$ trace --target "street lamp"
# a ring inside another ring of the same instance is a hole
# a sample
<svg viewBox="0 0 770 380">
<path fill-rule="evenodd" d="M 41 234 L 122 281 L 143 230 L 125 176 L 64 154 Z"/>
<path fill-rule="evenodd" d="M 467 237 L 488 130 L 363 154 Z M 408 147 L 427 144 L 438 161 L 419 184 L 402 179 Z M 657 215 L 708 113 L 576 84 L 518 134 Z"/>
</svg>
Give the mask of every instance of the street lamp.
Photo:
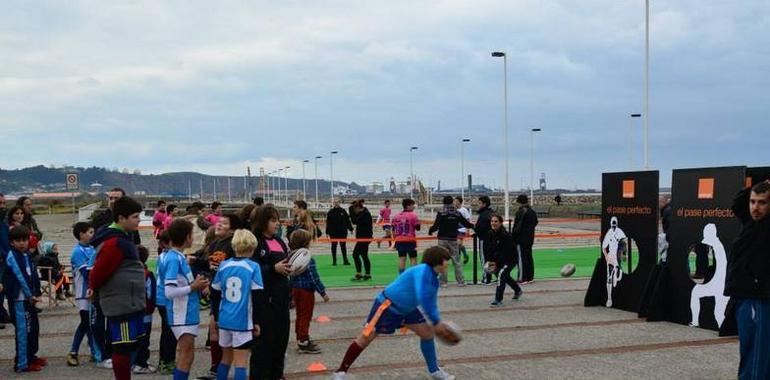
<svg viewBox="0 0 770 380">
<path fill-rule="evenodd" d="M 644 170 L 649 169 L 648 153 L 649 151 L 648 139 L 649 133 L 648 123 L 649 117 L 649 0 L 645 0 L 646 9 L 645 16 L 645 95 L 644 118 Z"/>
<path fill-rule="evenodd" d="M 503 91 L 504 99 L 504 159 L 505 163 L 504 167 L 505 173 L 505 180 L 504 199 L 505 207 L 504 205 L 505 220 L 510 220 L 510 209 L 509 186 L 509 158 L 508 135 L 508 123 L 507 100 L 507 56 L 505 52 L 496 51 L 491 53 L 492 57 L 503 57 L 504 81 Z"/>
<path fill-rule="evenodd" d="M 534 175 L 534 132 L 540 132 L 542 128 L 532 128 L 530 132 L 530 205 L 534 205 L 533 189 Z"/>
<path fill-rule="evenodd" d="M 285 189 L 285 200 L 287 207 L 289 204 L 289 199 L 288 180 L 288 172 L 290 168 L 290 166 L 286 166 L 285 169 L 284 174 L 285 186 L 284 191 Z"/>
<path fill-rule="evenodd" d="M 334 200 L 334 187 L 333 166 L 333 156 L 339 152 L 337 151 L 331 151 L 330 154 L 330 178 L 331 182 L 330 186 L 331 198 L 331 204 L 333 204 Z"/>
<path fill-rule="evenodd" d="M 278 172 L 277 178 L 278 188 L 278 192 L 277 193 L 278 197 L 275 203 L 277 205 L 280 203 L 281 199 L 281 181 L 283 169 L 280 169 L 279 167 Z"/>
<path fill-rule="evenodd" d="M 413 166 L 413 151 L 418 149 L 419 148 L 415 146 L 411 146 L 413 147 L 410 147 L 410 199 L 413 199 L 413 192 L 415 185 L 415 178 Z"/>
<path fill-rule="evenodd" d="M 314 177 L 315 187 L 315 203 L 317 208 L 320 208 L 319 200 L 318 195 L 319 197 L 318 190 L 318 159 L 322 159 L 322 156 L 318 155 L 320 156 L 315 156 L 314 161 L 314 167 L 315 165 L 314 172 L 315 179 Z"/>
<path fill-rule="evenodd" d="M 302 183 L 303 193 L 302 198 L 305 202 L 306 200 L 306 179 L 305 164 L 309 162 L 309 160 L 303 160 L 302 163 Z"/>
<path fill-rule="evenodd" d="M 464 149 L 465 143 L 470 142 L 471 140 L 467 138 L 463 138 L 461 141 L 461 196 L 463 199 L 465 198 L 464 193 L 465 180 L 464 163 Z"/>
<path fill-rule="evenodd" d="M 633 119 L 641 117 L 641 114 L 637 113 L 633 113 L 635 114 L 630 114 L 629 123 L 629 170 L 633 170 L 634 166 L 633 159 Z"/>
</svg>

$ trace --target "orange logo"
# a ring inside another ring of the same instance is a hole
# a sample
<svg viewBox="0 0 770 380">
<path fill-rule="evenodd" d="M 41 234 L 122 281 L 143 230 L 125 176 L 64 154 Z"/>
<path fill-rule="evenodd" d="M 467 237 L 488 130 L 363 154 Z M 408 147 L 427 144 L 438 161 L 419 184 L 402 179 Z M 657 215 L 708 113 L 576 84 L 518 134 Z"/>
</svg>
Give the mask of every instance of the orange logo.
<svg viewBox="0 0 770 380">
<path fill-rule="evenodd" d="M 631 199 L 635 197 L 635 180 L 623 180 L 622 183 L 622 197 L 624 198 Z"/>
<path fill-rule="evenodd" d="M 700 178 L 698 181 L 698 199 L 714 199 L 714 178 Z"/>
</svg>

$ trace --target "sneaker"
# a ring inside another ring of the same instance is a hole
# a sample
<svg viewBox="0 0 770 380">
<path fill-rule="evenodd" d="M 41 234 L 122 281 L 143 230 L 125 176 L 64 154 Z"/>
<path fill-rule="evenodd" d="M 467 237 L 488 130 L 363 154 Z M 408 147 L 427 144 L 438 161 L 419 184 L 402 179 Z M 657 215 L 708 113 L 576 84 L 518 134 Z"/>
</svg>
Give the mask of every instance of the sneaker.
<svg viewBox="0 0 770 380">
<path fill-rule="evenodd" d="M 37 365 L 33 363 L 30 363 L 26 368 L 22 369 L 15 369 L 15 372 L 19 373 L 24 372 L 38 372 L 42 370 L 42 366 Z"/>
<path fill-rule="evenodd" d="M 65 297 L 69 298 L 73 298 L 74 297 L 73 293 L 69 290 L 66 290 L 65 293 Z"/>
<path fill-rule="evenodd" d="M 503 305 L 502 301 L 494 300 L 489 304 L 491 308 L 495 308 L 503 306 Z"/>
<path fill-rule="evenodd" d="M 132 371 L 135 374 L 152 374 L 156 372 L 156 368 L 148 364 L 147 367 L 143 367 L 136 365 L 133 366 Z"/>
<path fill-rule="evenodd" d="M 439 368 L 439 370 L 434 372 L 430 374 L 430 378 L 436 380 L 454 380 L 457 378 L 453 375 L 449 374 L 442 369 Z"/>
<path fill-rule="evenodd" d="M 520 292 L 515 293 L 513 297 L 512 296 L 512 300 L 517 300 L 522 296 L 523 292 L 524 291 L 520 291 Z"/>
<path fill-rule="evenodd" d="M 346 380 L 346 372 L 334 372 L 333 375 L 332 380 Z"/>
<path fill-rule="evenodd" d="M 101 362 L 97 363 L 96 366 L 97 368 L 106 369 L 111 369 L 113 368 L 111 359 L 106 359 Z"/>
<path fill-rule="evenodd" d="M 44 357 L 37 357 L 31 361 L 31 364 L 33 364 L 41 367 L 45 367 L 48 363 L 47 359 Z"/>
<path fill-rule="evenodd" d="M 362 281 L 367 281 L 372 279 L 372 276 L 367 274 L 368 275 L 364 275 L 362 279 L 364 280 Z"/>
<path fill-rule="evenodd" d="M 216 380 L 217 376 L 217 375 L 216 371 L 210 370 L 209 370 L 207 374 L 197 377 L 196 380 Z"/>
<path fill-rule="evenodd" d="M 66 362 L 68 366 L 73 367 L 79 366 L 79 362 L 78 355 L 77 353 L 69 353 L 67 356 L 67 360 Z"/>
<path fill-rule="evenodd" d="M 363 276 L 359 274 L 356 274 L 355 276 L 351 278 L 351 281 L 361 281 L 363 280 Z"/>
<path fill-rule="evenodd" d="M 612 304 L 612 300 L 608 300 L 606 303 L 606 307 L 612 307 L 613 303 Z"/>
<path fill-rule="evenodd" d="M 159 362 L 158 371 L 159 374 L 165 375 L 169 375 L 173 374 L 173 371 L 176 367 L 175 362 Z"/>
<path fill-rule="evenodd" d="M 466 285 L 466 283 L 465 282 L 461 282 L 456 285 L 459 287 L 465 287 Z"/>
<path fill-rule="evenodd" d="M 301 354 L 319 354 L 321 353 L 321 349 L 314 342 L 310 341 L 305 341 L 307 342 L 299 342 L 298 345 L 298 352 Z"/>
<path fill-rule="evenodd" d="M 56 295 L 55 299 L 58 301 L 65 301 L 66 299 L 63 294 L 60 293 Z"/>
<path fill-rule="evenodd" d="M 445 288 L 449 286 L 448 285 L 447 283 L 441 283 L 440 286 L 441 288 Z"/>
</svg>

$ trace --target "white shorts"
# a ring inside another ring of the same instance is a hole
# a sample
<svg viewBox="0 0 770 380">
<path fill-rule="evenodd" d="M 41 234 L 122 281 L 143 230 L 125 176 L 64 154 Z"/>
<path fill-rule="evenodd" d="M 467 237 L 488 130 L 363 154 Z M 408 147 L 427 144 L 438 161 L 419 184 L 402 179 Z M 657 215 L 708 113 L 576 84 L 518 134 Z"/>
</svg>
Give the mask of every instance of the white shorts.
<svg viewBox="0 0 770 380">
<path fill-rule="evenodd" d="M 184 334 L 189 334 L 196 338 L 199 334 L 199 325 L 190 325 L 188 326 L 171 326 L 171 329 L 177 340 Z"/>
<path fill-rule="evenodd" d="M 220 329 L 219 332 L 219 343 L 220 347 L 227 348 L 235 348 L 240 347 L 254 339 L 251 331 L 235 331 Z"/>
<path fill-rule="evenodd" d="M 77 307 L 79 311 L 89 311 L 90 301 L 87 299 L 76 299 L 75 302 Z"/>
</svg>

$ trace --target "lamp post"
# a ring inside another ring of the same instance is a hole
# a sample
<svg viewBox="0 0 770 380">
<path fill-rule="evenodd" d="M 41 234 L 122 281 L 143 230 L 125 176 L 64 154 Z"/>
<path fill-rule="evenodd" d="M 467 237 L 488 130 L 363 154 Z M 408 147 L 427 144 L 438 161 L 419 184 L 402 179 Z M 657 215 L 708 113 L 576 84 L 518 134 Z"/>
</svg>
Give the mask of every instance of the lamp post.
<svg viewBox="0 0 770 380">
<path fill-rule="evenodd" d="M 645 0 L 645 5 L 645 94 L 644 117 L 644 170 L 649 169 L 649 144 L 648 146 L 649 128 L 648 124 L 649 118 L 649 0 Z"/>
<path fill-rule="evenodd" d="M 637 113 L 633 113 L 635 114 L 630 114 L 629 123 L 629 170 L 633 170 L 634 166 L 633 157 L 633 119 L 641 117 L 641 114 Z"/>
<path fill-rule="evenodd" d="M 417 145 L 410 147 L 410 199 L 413 199 L 413 193 L 415 185 L 415 178 L 413 166 L 413 151 L 418 149 Z"/>
<path fill-rule="evenodd" d="M 534 175 L 534 136 L 535 132 L 540 132 L 542 128 L 532 128 L 530 132 L 530 204 L 534 205 L 533 189 Z"/>
<path fill-rule="evenodd" d="M 331 204 L 333 204 L 334 200 L 334 187 L 333 166 L 333 156 L 339 152 L 337 151 L 331 151 L 330 154 L 330 179 L 331 183 L 330 186 L 331 200 Z"/>
<path fill-rule="evenodd" d="M 315 168 L 314 167 L 315 174 L 314 172 L 315 179 L 314 177 L 315 187 L 315 203 L 317 208 L 320 208 L 318 190 L 318 159 L 322 159 L 322 156 L 318 155 L 320 156 L 315 156 L 314 160 L 314 164 Z"/>
<path fill-rule="evenodd" d="M 467 143 L 471 141 L 471 140 L 467 138 L 463 138 L 461 141 L 461 192 L 461 196 L 463 199 L 465 198 L 464 193 L 465 182 L 464 161 L 464 149 L 465 143 Z"/>
<path fill-rule="evenodd" d="M 288 208 L 289 203 L 289 199 L 288 180 L 288 172 L 290 168 L 291 167 L 287 166 L 285 168 L 284 175 L 285 185 L 284 189 L 285 193 L 285 201 Z"/>
<path fill-rule="evenodd" d="M 281 181 L 283 169 L 280 168 L 276 171 L 278 171 L 277 180 L 278 185 L 277 192 L 277 199 L 275 203 L 277 205 L 280 203 L 281 199 Z"/>
<path fill-rule="evenodd" d="M 302 200 L 306 201 L 306 179 L 305 164 L 309 162 L 309 160 L 303 160 L 302 163 L 302 186 L 303 191 Z"/>
<path fill-rule="evenodd" d="M 505 183 L 504 192 L 504 199 L 505 207 L 504 205 L 505 220 L 510 220 L 510 209 L 509 186 L 509 158 L 508 135 L 508 123 L 507 100 L 507 56 L 505 52 L 498 51 L 496 52 L 492 52 L 492 57 L 503 57 L 504 84 L 503 88 L 504 108 L 504 159 L 505 163 L 504 168 L 505 172 L 504 179 Z"/>
</svg>

